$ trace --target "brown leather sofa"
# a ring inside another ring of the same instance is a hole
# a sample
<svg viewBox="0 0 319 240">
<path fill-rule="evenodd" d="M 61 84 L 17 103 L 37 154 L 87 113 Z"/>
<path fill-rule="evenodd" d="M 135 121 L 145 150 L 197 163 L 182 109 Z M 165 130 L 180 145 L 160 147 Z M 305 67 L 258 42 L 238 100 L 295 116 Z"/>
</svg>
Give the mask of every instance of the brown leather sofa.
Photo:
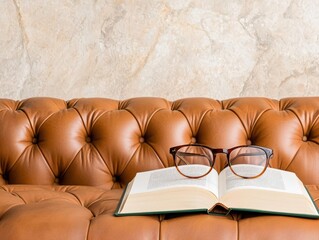
<svg viewBox="0 0 319 240">
<path fill-rule="evenodd" d="M 174 161 L 169 153 L 169 147 L 187 143 L 200 143 L 215 147 L 227 148 L 238 145 L 251 144 L 265 146 L 273 149 L 274 153 L 271 163 L 273 167 L 295 172 L 307 187 L 318 204 L 319 193 L 319 97 L 299 98 L 287 98 L 279 100 L 255 97 L 230 99 L 221 101 L 205 98 L 192 98 L 170 101 L 159 98 L 135 98 L 121 101 L 101 98 L 83 98 L 66 101 L 52 98 L 31 98 L 19 101 L 4 99 L 0 100 L 0 240 L 41 239 L 93 240 L 116 239 L 163 239 L 243 239 L 319 239 L 319 220 L 301 218 L 255 214 L 216 216 L 204 214 L 117 217 L 113 215 L 125 185 L 133 178 L 136 172 L 172 166 Z M 216 169 L 220 168 L 222 159 L 216 163 Z"/>
</svg>

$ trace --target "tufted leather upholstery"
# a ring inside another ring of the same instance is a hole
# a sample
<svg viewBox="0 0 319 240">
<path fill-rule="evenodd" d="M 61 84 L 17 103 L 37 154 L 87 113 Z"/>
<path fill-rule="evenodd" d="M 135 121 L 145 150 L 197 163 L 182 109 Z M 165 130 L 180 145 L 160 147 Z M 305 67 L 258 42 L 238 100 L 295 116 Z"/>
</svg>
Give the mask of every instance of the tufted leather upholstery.
<svg viewBox="0 0 319 240">
<path fill-rule="evenodd" d="M 229 99 L 220 101 L 206 98 L 191 98 L 172 101 L 159 98 L 135 98 L 122 101 L 102 98 L 83 98 L 66 101 L 52 98 L 31 98 L 19 101 L 0 98 L 0 239 L 200 239 L 281 239 L 285 238 L 296 239 L 301 236 L 305 239 L 317 239 L 319 235 L 319 222 L 315 220 L 273 216 L 243 216 L 239 219 L 196 214 L 162 220 L 157 216 L 127 217 L 115 218 L 113 214 L 124 187 L 138 171 L 167 167 L 173 165 L 173 160 L 168 151 L 171 146 L 187 143 L 200 143 L 215 147 L 229 147 L 245 144 L 254 144 L 268 147 L 274 149 L 274 156 L 270 163 L 272 167 L 296 172 L 315 198 L 319 197 L 319 119 L 319 97 L 297 98 L 289 98 L 278 100 L 254 97 Z M 217 171 L 221 169 L 223 158 L 216 162 Z M 279 220 L 280 224 L 268 231 Z"/>
</svg>

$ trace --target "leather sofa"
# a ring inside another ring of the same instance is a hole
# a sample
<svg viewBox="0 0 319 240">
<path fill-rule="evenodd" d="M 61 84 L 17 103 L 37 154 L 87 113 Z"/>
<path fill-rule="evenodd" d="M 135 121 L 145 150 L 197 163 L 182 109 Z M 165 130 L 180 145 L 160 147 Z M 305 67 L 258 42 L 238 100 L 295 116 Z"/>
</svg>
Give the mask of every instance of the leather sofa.
<svg viewBox="0 0 319 240">
<path fill-rule="evenodd" d="M 287 98 L 281 100 L 254 97 L 217 100 L 206 98 L 189 98 L 172 101 L 160 98 L 140 98 L 118 100 L 102 98 L 83 98 L 68 100 L 49 98 L 31 98 L 22 100 L 0 99 L 0 240 L 43 239 L 91 240 L 118 239 L 159 239 L 163 240 L 180 239 L 319 239 L 319 220 L 293 217 L 256 214 L 248 214 L 221 216 L 202 214 L 186 214 L 162 216 L 153 215 L 147 216 L 114 217 L 114 213 L 124 188 L 129 181 L 135 176 L 136 172 L 173 166 L 173 160 L 168 150 L 172 146 L 189 143 L 199 143 L 218 148 L 229 148 L 236 145 L 253 144 L 273 148 L 274 154 L 270 164 L 273 167 L 295 172 L 305 184 L 317 204 L 319 195 L 319 97 Z M 214 164 L 219 172 L 222 159 Z"/>
</svg>

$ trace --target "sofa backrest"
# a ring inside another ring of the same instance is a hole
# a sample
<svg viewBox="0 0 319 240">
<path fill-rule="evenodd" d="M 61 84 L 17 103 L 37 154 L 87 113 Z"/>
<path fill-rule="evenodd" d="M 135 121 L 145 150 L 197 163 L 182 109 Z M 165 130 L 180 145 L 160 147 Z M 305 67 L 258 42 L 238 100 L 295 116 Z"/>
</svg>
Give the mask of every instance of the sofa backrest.
<svg viewBox="0 0 319 240">
<path fill-rule="evenodd" d="M 295 172 L 305 184 L 319 184 L 319 124 L 318 120 L 319 106 L 319 97 L 295 98 L 287 98 L 279 100 L 251 97 L 253 98 L 237 98 L 219 101 L 207 98 L 190 98 L 171 101 L 160 98 L 134 98 L 121 101 L 103 98 L 83 98 L 66 101 L 53 98 L 31 98 L 19 101 L 7 99 L 0 99 L 0 185 L 7 184 L 92 185 L 109 189 L 123 187 L 140 171 L 173 166 L 173 160 L 169 152 L 169 147 L 189 143 L 199 143 L 218 148 L 228 148 L 238 145 L 254 144 L 272 148 L 275 152 L 270 166 Z M 219 171 L 223 160 L 222 156 L 216 163 L 216 167 Z"/>
</svg>

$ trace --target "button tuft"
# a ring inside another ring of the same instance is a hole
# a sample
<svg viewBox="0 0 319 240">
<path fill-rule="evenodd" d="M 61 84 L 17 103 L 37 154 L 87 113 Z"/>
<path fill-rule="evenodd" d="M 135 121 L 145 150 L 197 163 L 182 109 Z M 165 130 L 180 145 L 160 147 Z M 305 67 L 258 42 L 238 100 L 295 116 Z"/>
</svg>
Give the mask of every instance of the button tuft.
<svg viewBox="0 0 319 240">
<path fill-rule="evenodd" d="M 117 176 L 113 176 L 112 179 L 113 182 L 116 183 L 114 182 L 119 182 L 119 177 Z"/>
</svg>

